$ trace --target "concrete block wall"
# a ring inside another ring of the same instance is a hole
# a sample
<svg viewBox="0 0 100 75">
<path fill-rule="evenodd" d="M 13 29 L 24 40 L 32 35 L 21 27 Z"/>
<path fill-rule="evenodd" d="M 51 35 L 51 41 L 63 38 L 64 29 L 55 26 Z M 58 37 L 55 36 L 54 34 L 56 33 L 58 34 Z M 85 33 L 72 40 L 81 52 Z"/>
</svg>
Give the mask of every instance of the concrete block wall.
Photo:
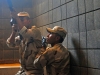
<svg viewBox="0 0 100 75">
<path fill-rule="evenodd" d="M 40 29 L 43 36 L 47 36 L 46 27 L 51 27 L 51 28 L 57 25 L 60 26 L 64 27 L 67 31 L 68 33 L 63 43 L 63 45 L 67 47 L 70 52 L 71 58 L 71 75 L 100 75 L 100 58 L 99 60 L 100 54 L 100 19 L 100 0 L 33 0 L 33 21 L 34 25 L 36 25 Z"/>
</svg>

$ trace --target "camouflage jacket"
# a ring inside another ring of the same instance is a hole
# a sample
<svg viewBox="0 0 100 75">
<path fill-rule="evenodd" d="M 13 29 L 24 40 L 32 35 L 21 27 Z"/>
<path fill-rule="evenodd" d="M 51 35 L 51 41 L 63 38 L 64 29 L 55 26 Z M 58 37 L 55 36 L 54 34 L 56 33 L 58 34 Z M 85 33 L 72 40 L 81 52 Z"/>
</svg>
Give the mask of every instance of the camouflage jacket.
<svg viewBox="0 0 100 75">
<path fill-rule="evenodd" d="M 34 63 L 36 68 L 40 68 L 39 69 L 44 67 L 45 65 L 47 67 L 47 71 L 48 75 L 70 75 L 69 70 L 70 72 L 70 58 L 68 50 L 60 43 L 58 44 L 57 44 L 52 47 L 47 48 L 45 52 L 36 59 L 35 59 Z"/>
<path fill-rule="evenodd" d="M 21 34 L 23 38 L 21 41 L 20 36 L 15 37 L 15 42 L 14 43 L 10 43 L 9 41 L 9 37 L 7 40 L 7 45 L 10 47 L 19 47 L 20 62 L 21 66 L 24 70 L 24 71 L 28 72 L 29 71 L 34 74 L 35 73 L 41 73 L 42 74 L 43 73 L 42 69 L 40 70 L 39 71 L 36 67 L 35 69 L 33 62 L 37 54 L 41 49 L 42 39 L 40 31 L 34 26 L 33 25 L 31 29 L 27 29 L 25 26 L 18 32 Z"/>
</svg>

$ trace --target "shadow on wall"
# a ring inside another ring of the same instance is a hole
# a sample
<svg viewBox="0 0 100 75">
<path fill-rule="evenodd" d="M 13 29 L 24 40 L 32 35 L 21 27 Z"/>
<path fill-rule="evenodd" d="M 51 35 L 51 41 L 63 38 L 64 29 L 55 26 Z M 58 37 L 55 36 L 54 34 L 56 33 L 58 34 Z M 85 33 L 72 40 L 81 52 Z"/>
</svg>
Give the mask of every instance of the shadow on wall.
<svg viewBox="0 0 100 75">
<path fill-rule="evenodd" d="M 80 45 L 80 43 L 74 38 L 72 38 L 72 43 L 74 47 L 73 50 L 70 50 L 70 54 L 71 58 L 70 57 L 71 63 L 71 75 L 87 75 L 87 68 L 83 68 L 87 66 L 87 50 L 83 49 L 82 48 Z"/>
</svg>

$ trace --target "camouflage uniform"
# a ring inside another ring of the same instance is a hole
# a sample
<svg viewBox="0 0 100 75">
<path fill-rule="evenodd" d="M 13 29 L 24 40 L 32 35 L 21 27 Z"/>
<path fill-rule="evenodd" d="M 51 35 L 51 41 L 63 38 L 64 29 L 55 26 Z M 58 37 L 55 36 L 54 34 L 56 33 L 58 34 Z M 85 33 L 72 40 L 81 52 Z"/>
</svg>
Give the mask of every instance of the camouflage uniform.
<svg viewBox="0 0 100 75">
<path fill-rule="evenodd" d="M 34 26 L 33 25 L 31 29 L 27 29 L 25 26 L 18 32 L 22 35 L 23 39 L 21 41 L 20 36 L 15 37 L 15 42 L 14 43 L 10 43 L 9 41 L 9 37 L 7 40 L 7 45 L 10 47 L 17 47 L 15 46 L 19 47 L 20 58 L 21 70 L 15 75 L 43 75 L 43 69 L 40 70 L 40 69 L 35 68 L 33 62 L 35 58 L 35 57 L 39 50 L 40 52 L 41 48 L 41 44 L 42 42 L 41 41 L 42 39 L 40 31 Z"/>
<path fill-rule="evenodd" d="M 69 65 L 70 60 L 69 53 L 67 49 L 60 43 L 58 44 L 57 44 L 50 48 L 50 47 L 46 49 L 46 51 L 38 58 L 34 61 L 35 65 L 35 67 L 39 68 L 40 69 L 44 67 L 46 64 L 48 75 L 69 75 L 70 63 Z"/>
<path fill-rule="evenodd" d="M 63 43 L 57 43 L 51 47 L 48 47 L 45 52 L 36 59 L 35 59 L 34 63 L 36 68 L 39 68 L 40 69 L 44 67 L 45 65 L 47 69 L 47 74 L 50 75 L 70 75 L 70 71 L 69 73 L 70 69 L 70 61 L 69 50 L 68 52 L 67 48 L 66 48 L 61 44 Z M 56 26 L 52 29 L 49 28 L 46 30 L 52 34 L 53 33 L 57 33 L 58 34 L 64 39 L 66 35 L 66 31 L 62 28 L 58 26 Z"/>
</svg>

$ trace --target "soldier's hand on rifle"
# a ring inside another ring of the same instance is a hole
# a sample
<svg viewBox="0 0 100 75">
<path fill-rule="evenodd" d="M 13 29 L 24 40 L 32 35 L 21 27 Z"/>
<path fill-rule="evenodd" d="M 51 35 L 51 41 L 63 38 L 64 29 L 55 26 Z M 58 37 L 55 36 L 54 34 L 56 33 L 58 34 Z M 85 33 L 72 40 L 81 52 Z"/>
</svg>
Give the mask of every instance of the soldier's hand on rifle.
<svg viewBox="0 0 100 75">
<path fill-rule="evenodd" d="M 18 29 L 18 25 L 14 24 L 12 26 L 12 32 L 17 32 Z"/>
<path fill-rule="evenodd" d="M 42 37 L 42 47 L 44 47 L 46 49 L 47 46 L 46 37 Z"/>
</svg>

